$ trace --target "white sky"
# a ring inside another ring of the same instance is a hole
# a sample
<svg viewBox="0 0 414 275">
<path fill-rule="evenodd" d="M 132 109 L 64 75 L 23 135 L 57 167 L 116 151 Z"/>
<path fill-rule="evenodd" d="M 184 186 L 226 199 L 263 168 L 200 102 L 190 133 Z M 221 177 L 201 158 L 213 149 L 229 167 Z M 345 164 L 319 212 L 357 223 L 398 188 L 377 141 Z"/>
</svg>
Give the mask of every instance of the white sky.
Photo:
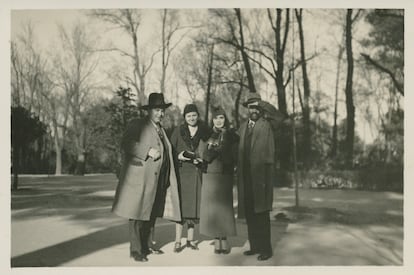
<svg viewBox="0 0 414 275">
<path fill-rule="evenodd" d="M 303 14 L 304 20 L 304 28 L 307 56 L 312 55 L 315 51 L 321 52 L 324 47 L 326 51 L 308 63 L 308 71 L 312 90 L 315 95 L 315 89 L 321 90 L 326 96 L 326 104 L 330 109 L 329 113 L 322 113 L 320 117 L 332 123 L 332 118 L 336 69 L 336 62 L 337 49 L 335 45 L 340 39 L 340 26 L 327 16 L 328 10 L 314 9 L 316 10 L 305 10 Z M 103 48 L 110 42 L 127 50 L 130 45 L 129 38 L 116 30 L 108 31 L 108 26 L 96 20 L 92 20 L 85 15 L 88 10 L 13 10 L 11 16 L 11 38 L 21 31 L 22 24 L 29 21 L 33 23 L 37 42 L 45 49 L 55 49 L 58 44 L 57 23 L 68 27 L 78 21 L 87 22 L 89 28 L 95 30 L 93 34 L 99 36 Z M 149 9 L 144 12 L 144 19 L 140 32 L 140 37 L 149 52 L 159 45 L 159 16 L 156 10 Z M 376 137 L 376 131 L 371 132 L 368 124 L 358 110 L 358 102 L 356 102 L 357 107 L 356 114 L 356 129 L 360 137 L 369 143 Z M 176 95 L 178 90 L 178 102 L 172 102 L 181 108 L 191 100 L 180 82 L 169 82 L 168 91 Z M 369 27 L 362 19 L 355 28 L 353 49 L 355 59 L 359 56 L 360 49 L 358 41 L 366 36 Z M 156 60 L 147 80 L 147 93 L 157 91 L 159 86 L 159 61 Z M 102 55 L 108 57 L 100 61 L 101 76 L 115 66 L 123 67 L 127 70 L 120 57 L 115 54 L 112 58 Z M 342 62 L 342 72 L 340 83 L 342 87 L 339 93 L 340 104 L 339 109 L 339 120 L 346 118 L 343 90 L 345 81 L 346 63 Z M 260 91 L 263 97 L 276 105 L 274 82 L 262 83 Z M 295 59 L 299 58 L 299 39 L 296 35 L 295 42 L 296 48 Z M 288 86 L 288 104 L 291 109 L 291 95 L 290 86 Z M 301 70 L 297 68 L 295 77 L 299 78 Z M 173 63 L 169 68 L 169 74 L 172 78 Z M 119 87 L 119 83 L 111 83 L 113 88 Z M 171 101 L 171 94 L 166 93 L 166 97 Z M 181 49 L 177 48 L 173 54 L 177 54 Z M 357 78 L 355 69 L 354 82 Z M 199 13 L 201 17 L 202 11 L 193 11 Z M 289 60 L 291 56 L 284 57 Z M 354 98 L 358 100 L 357 93 Z M 358 92 L 355 88 L 354 93 Z"/>
</svg>

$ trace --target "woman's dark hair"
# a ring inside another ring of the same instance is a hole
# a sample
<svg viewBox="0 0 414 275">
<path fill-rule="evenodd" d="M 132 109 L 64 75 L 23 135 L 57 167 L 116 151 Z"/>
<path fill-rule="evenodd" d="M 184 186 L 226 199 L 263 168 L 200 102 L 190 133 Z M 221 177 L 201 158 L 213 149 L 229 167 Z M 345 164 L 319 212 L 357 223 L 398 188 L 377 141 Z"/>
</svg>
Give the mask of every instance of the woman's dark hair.
<svg viewBox="0 0 414 275">
<path fill-rule="evenodd" d="M 226 114 L 223 108 L 219 106 L 215 107 L 213 107 L 212 112 L 212 116 L 210 124 L 211 128 L 215 127 L 214 126 L 213 119 L 219 115 L 223 115 L 225 119 L 224 125 L 223 128 L 228 129 L 230 128 L 230 123 Z"/>
</svg>

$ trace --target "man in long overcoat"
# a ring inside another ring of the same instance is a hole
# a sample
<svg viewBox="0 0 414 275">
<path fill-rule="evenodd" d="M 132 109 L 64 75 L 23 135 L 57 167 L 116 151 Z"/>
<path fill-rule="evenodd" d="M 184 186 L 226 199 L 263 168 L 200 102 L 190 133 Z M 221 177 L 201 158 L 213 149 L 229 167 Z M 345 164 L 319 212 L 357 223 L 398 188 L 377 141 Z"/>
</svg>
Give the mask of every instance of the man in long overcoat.
<svg viewBox="0 0 414 275">
<path fill-rule="evenodd" d="M 148 245 L 148 240 L 151 229 L 155 223 L 156 217 L 161 217 L 174 221 L 181 221 L 178 187 L 171 146 L 166 134 L 160 123 L 164 116 L 165 108 L 169 107 L 171 103 L 165 104 L 163 94 L 153 93 L 149 95 L 149 103 L 141 108 L 148 110 L 148 116 L 142 119 L 136 119 L 130 122 L 123 138 L 122 147 L 124 154 L 124 160 L 114 201 L 112 211 L 119 216 L 129 219 L 130 255 L 137 261 L 148 261 L 147 256 L 150 252 Z"/>
<path fill-rule="evenodd" d="M 266 260 L 272 257 L 270 218 L 269 213 L 272 209 L 273 195 L 273 186 L 275 158 L 275 152 L 274 135 L 270 124 L 267 120 L 263 118 L 263 111 L 259 106 L 260 96 L 253 93 L 243 105 L 249 109 L 249 120 L 241 124 L 239 130 L 240 136 L 240 140 L 238 152 L 238 214 L 239 218 L 246 218 L 250 246 L 250 250 L 244 252 L 245 255 L 250 255 L 259 254 L 258 260 Z"/>
</svg>

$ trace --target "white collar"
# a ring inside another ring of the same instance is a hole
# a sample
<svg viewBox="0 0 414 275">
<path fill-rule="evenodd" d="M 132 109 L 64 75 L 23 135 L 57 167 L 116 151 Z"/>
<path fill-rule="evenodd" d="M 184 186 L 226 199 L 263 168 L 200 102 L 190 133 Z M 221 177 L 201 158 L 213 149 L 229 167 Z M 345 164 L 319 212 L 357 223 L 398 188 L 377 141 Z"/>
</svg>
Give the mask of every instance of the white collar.
<svg viewBox="0 0 414 275">
<path fill-rule="evenodd" d="M 190 133 L 190 137 L 192 137 L 196 134 L 198 129 L 198 125 L 194 126 L 192 126 L 188 125 L 188 128 Z"/>
</svg>

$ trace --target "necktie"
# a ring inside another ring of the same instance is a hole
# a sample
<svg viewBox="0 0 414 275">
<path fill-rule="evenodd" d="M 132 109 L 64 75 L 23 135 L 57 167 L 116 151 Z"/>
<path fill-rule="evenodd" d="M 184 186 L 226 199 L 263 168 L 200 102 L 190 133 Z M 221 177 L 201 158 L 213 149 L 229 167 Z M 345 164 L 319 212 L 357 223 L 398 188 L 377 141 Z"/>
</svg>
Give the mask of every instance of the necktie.
<svg viewBox="0 0 414 275">
<path fill-rule="evenodd" d="M 248 126 L 249 129 L 252 129 L 254 127 L 255 123 L 255 122 L 250 120 Z"/>
<path fill-rule="evenodd" d="M 157 132 L 161 139 L 162 141 L 163 139 L 163 134 L 161 125 L 158 121 L 157 126 L 159 127 L 156 127 Z"/>
</svg>

